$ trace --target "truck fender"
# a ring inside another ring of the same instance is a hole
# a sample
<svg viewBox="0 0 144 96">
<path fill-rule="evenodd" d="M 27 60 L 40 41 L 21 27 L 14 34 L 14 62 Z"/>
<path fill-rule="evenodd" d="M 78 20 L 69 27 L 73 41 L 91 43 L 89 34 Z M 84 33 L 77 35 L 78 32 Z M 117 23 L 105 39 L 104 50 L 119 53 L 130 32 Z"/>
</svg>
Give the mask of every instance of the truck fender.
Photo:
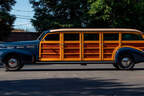
<svg viewBox="0 0 144 96">
<path fill-rule="evenodd" d="M 142 62 L 144 61 L 144 52 L 136 49 L 135 48 L 125 47 L 121 47 L 123 48 L 118 49 L 115 55 L 115 63 L 118 63 L 119 61 L 119 57 L 125 54 L 131 55 L 133 58 L 135 62 L 135 63 Z"/>
<path fill-rule="evenodd" d="M 4 60 L 7 56 L 11 55 L 15 54 L 13 55 L 18 55 L 20 57 L 21 61 L 21 63 L 25 64 L 26 63 L 31 63 L 33 58 L 33 54 L 32 53 L 28 51 L 21 50 L 15 49 L 17 50 L 13 49 L 8 49 L 10 50 L 7 50 L 4 52 L 2 61 L 4 61 Z"/>
</svg>

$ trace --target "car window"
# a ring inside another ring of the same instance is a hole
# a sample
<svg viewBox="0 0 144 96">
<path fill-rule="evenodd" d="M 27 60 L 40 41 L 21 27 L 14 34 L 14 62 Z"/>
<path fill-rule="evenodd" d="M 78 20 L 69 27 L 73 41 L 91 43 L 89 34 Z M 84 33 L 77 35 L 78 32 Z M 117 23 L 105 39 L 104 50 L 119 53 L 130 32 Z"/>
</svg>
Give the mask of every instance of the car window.
<svg viewBox="0 0 144 96">
<path fill-rule="evenodd" d="M 41 40 L 44 36 L 46 33 L 45 32 L 41 33 L 38 37 L 37 40 Z"/>
<path fill-rule="evenodd" d="M 64 33 L 64 41 L 78 41 L 79 39 L 79 33 Z"/>
<path fill-rule="evenodd" d="M 84 33 L 84 41 L 95 41 L 99 40 L 99 34 L 97 33 Z"/>
<path fill-rule="evenodd" d="M 122 40 L 142 40 L 143 39 L 141 35 L 139 34 L 135 34 L 127 33 L 123 33 L 122 36 Z"/>
<path fill-rule="evenodd" d="M 54 34 L 48 34 L 45 38 L 44 40 L 47 41 L 59 41 L 60 38 L 58 37 L 60 37 L 58 33 Z"/>
<path fill-rule="evenodd" d="M 105 41 L 110 40 L 119 40 L 119 34 L 117 33 L 104 33 L 104 40 L 107 40 Z"/>
</svg>

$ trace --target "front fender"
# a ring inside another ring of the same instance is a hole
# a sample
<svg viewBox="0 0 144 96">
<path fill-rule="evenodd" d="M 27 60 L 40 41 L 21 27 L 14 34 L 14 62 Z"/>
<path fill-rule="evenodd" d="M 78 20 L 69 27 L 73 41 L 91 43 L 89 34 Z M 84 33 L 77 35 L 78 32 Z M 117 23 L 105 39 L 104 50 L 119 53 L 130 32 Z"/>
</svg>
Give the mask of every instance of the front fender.
<svg viewBox="0 0 144 96">
<path fill-rule="evenodd" d="M 116 52 L 115 59 L 115 63 L 118 63 L 119 61 L 119 56 L 121 56 L 125 54 L 127 54 L 131 55 L 134 59 L 135 63 L 142 62 L 144 62 L 144 52 L 134 48 L 125 47 L 118 49 L 118 51 Z"/>
<path fill-rule="evenodd" d="M 11 54 L 15 54 L 19 56 L 20 56 L 20 58 L 23 64 L 24 63 L 30 62 L 31 63 L 32 62 L 33 54 L 31 52 L 23 50 L 15 49 L 2 49 L 4 50 L 0 50 L 0 55 L 1 61 L 4 61 L 5 58 Z"/>
</svg>

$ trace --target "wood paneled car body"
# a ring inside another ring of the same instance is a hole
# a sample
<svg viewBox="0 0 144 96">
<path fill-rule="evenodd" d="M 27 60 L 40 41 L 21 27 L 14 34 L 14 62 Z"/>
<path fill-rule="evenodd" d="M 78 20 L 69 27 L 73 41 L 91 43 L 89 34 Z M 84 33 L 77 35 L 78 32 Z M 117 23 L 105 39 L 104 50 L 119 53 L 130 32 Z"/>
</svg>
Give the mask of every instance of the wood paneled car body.
<svg viewBox="0 0 144 96">
<path fill-rule="evenodd" d="M 36 40 L 32 41 L 8 42 L 0 44 L 0 62 L 4 64 L 7 71 L 8 70 L 20 70 L 23 66 L 24 64 L 33 62 L 37 63 L 60 64 L 92 64 L 100 64 L 104 63 L 108 64 L 112 64 L 118 69 L 132 69 L 136 63 L 143 62 L 144 60 L 144 45 L 143 34 L 141 31 L 134 29 L 111 29 L 113 28 L 105 29 L 75 29 L 69 28 L 71 29 L 58 29 L 46 31 L 42 33 L 40 37 Z"/>
</svg>

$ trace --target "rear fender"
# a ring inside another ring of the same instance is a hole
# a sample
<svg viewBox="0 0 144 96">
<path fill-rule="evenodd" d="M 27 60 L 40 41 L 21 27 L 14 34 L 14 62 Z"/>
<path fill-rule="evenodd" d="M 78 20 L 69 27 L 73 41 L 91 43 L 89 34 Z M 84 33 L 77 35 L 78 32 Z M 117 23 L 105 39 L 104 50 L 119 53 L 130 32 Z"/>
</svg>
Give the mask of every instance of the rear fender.
<svg viewBox="0 0 144 96">
<path fill-rule="evenodd" d="M 140 50 L 133 48 L 125 47 L 121 47 L 123 48 L 118 49 L 115 55 L 115 63 L 118 63 L 119 61 L 119 57 L 125 54 L 131 55 L 133 58 L 135 62 L 136 63 L 140 62 L 144 62 L 144 52 Z"/>
</svg>

